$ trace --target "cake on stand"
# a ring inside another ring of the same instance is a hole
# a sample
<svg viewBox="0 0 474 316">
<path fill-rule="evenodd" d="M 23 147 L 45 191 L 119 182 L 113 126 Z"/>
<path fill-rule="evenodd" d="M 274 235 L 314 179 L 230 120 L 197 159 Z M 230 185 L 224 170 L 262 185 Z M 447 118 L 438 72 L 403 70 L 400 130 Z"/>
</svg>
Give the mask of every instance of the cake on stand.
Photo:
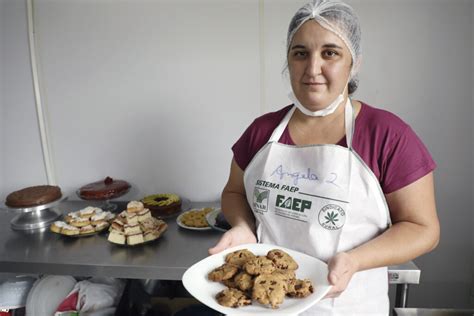
<svg viewBox="0 0 474 316">
<path fill-rule="evenodd" d="M 88 201 L 99 201 L 103 202 L 99 207 L 103 210 L 112 212 L 117 209 L 117 205 L 110 202 L 115 199 L 124 195 L 128 193 L 131 187 L 129 183 L 123 180 L 115 180 L 110 177 L 107 177 L 103 180 L 97 181 L 86 185 L 77 190 L 76 194 L 80 199 Z"/>
<path fill-rule="evenodd" d="M 80 190 L 76 190 L 76 194 L 80 199 L 86 201 L 101 202 L 103 202 L 95 207 L 101 208 L 104 211 L 114 212 L 117 208 L 117 204 L 111 202 L 111 200 L 113 200 L 122 196 L 128 193 L 130 189 L 127 189 L 127 190 L 114 195 L 109 197 L 99 198 L 85 198 L 80 194 Z"/>
<path fill-rule="evenodd" d="M 11 225 L 12 229 L 22 231 L 43 229 L 46 228 L 59 217 L 61 216 L 61 211 L 57 207 L 60 203 L 66 200 L 67 196 L 63 196 L 58 199 L 54 201 L 45 204 L 28 207 L 12 207 L 5 204 L 4 206 L 6 210 L 18 213 L 11 221 Z"/>
</svg>

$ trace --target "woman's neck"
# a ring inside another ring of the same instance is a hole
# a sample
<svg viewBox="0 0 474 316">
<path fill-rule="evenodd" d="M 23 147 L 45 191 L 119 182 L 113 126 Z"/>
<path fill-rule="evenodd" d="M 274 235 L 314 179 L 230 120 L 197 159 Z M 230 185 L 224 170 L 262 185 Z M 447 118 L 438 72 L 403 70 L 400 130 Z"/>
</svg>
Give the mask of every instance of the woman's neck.
<svg viewBox="0 0 474 316">
<path fill-rule="evenodd" d="M 296 145 L 321 144 L 335 144 L 343 138 L 345 134 L 345 125 L 344 120 L 345 106 L 347 99 L 344 100 L 338 107 L 335 112 L 329 115 L 321 117 L 317 117 L 307 116 L 297 109 L 295 111 L 289 123 L 289 128 L 290 136 Z M 354 113 L 357 117 L 361 107 L 361 103 L 357 101 L 351 101 L 354 108 Z"/>
</svg>

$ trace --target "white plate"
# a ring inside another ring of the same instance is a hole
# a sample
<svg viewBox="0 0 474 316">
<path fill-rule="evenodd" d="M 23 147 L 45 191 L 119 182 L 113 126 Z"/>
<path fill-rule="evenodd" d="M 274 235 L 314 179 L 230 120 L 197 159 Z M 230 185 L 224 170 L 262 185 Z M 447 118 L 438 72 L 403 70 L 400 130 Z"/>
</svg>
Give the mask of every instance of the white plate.
<svg viewBox="0 0 474 316">
<path fill-rule="evenodd" d="M 328 283 L 327 278 L 328 271 L 326 263 L 320 260 L 305 254 L 282 247 L 269 244 L 246 244 L 228 249 L 220 253 L 208 257 L 198 262 L 186 270 L 183 276 L 182 281 L 184 286 L 189 293 L 204 304 L 226 315 L 295 315 L 303 312 L 322 299 L 329 291 L 331 287 Z M 223 264 L 228 253 L 241 249 L 248 249 L 256 255 L 266 255 L 268 251 L 277 248 L 283 250 L 293 257 L 299 266 L 296 275 L 298 279 L 309 279 L 313 283 L 314 291 L 311 295 L 305 298 L 293 298 L 285 297 L 284 302 L 280 305 L 278 309 L 272 309 L 262 305 L 253 300 L 252 305 L 236 308 L 225 307 L 219 304 L 215 298 L 215 295 L 226 288 L 222 283 L 209 281 L 207 278 L 209 272 Z"/>
<path fill-rule="evenodd" d="M 203 208 L 194 208 L 190 210 L 180 214 L 177 218 L 176 221 L 178 225 L 179 226 L 186 229 L 193 230 L 209 230 L 213 229 L 209 226 L 205 227 L 194 227 L 185 225 L 181 220 L 184 214 L 189 213 L 189 212 L 199 210 Z"/>
<path fill-rule="evenodd" d="M 61 276 L 47 275 L 35 282 L 28 295 L 26 302 L 26 315 L 53 315 L 60 303 L 64 300 L 74 287 L 77 281 L 71 276 Z"/>
</svg>

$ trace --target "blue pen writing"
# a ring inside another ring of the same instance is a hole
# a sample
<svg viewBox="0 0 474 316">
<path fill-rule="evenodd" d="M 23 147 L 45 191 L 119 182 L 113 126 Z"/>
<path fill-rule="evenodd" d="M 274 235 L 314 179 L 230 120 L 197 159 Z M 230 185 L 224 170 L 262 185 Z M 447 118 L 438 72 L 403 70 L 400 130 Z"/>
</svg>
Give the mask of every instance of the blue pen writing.
<svg viewBox="0 0 474 316">
<path fill-rule="evenodd" d="M 328 179 L 324 182 L 332 184 L 339 188 L 341 187 L 334 182 L 336 181 L 338 176 L 337 175 L 336 173 L 332 172 L 329 174 L 332 175 L 331 179 Z"/>
<path fill-rule="evenodd" d="M 286 176 L 293 178 L 293 182 L 296 186 L 297 185 L 299 180 L 301 179 L 305 179 L 311 181 L 319 181 L 319 177 L 314 173 L 312 173 L 310 168 L 307 168 L 307 172 L 306 173 L 298 172 L 299 171 L 295 172 L 292 173 L 284 171 L 283 166 L 284 165 L 279 165 L 272 173 L 270 176 L 276 175 L 280 177 L 278 178 L 281 180 Z"/>
</svg>

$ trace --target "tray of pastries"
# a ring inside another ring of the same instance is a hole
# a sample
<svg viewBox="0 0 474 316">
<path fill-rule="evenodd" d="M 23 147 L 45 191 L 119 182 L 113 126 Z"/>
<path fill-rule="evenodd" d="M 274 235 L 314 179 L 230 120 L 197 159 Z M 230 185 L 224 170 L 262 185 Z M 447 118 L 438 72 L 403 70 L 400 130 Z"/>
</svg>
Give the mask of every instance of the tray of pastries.
<svg viewBox="0 0 474 316">
<path fill-rule="evenodd" d="M 167 229 L 167 224 L 163 221 L 152 216 L 150 210 L 144 207 L 143 203 L 139 201 L 132 201 L 127 204 L 127 209 L 121 212 L 114 220 L 111 225 L 109 230 L 108 241 L 115 244 L 133 246 L 150 242 L 159 238 Z"/>
<path fill-rule="evenodd" d="M 71 237 L 84 237 L 93 235 L 103 231 L 109 227 L 111 221 L 116 217 L 113 213 L 105 211 L 96 207 L 89 206 L 74 212 L 71 212 L 64 216 L 64 221 L 56 221 L 50 225 L 50 229 L 52 232 Z"/>
</svg>

